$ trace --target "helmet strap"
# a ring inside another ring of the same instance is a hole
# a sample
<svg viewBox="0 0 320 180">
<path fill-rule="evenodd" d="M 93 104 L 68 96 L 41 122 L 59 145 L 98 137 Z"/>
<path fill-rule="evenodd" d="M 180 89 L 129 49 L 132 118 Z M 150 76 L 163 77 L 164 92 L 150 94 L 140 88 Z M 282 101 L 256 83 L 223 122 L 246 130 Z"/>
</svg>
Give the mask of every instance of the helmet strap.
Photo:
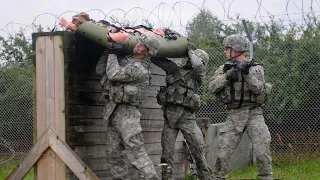
<svg viewBox="0 0 320 180">
<path fill-rule="evenodd" d="M 240 53 L 239 54 L 235 56 L 231 56 L 233 49 L 232 47 L 229 52 L 229 57 L 231 57 L 227 60 L 230 61 L 237 58 L 237 57 L 241 56 L 244 52 Z"/>
</svg>

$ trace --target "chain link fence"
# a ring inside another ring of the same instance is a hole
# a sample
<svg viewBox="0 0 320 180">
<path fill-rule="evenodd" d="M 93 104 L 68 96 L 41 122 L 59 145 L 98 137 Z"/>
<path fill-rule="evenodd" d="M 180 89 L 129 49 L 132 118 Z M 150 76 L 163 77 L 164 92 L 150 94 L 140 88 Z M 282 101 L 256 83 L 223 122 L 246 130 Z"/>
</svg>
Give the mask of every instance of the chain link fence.
<svg viewBox="0 0 320 180">
<path fill-rule="evenodd" d="M 0 113 L 0 179 L 5 179 L 8 174 L 13 170 L 18 163 L 27 153 L 33 145 L 33 103 L 32 99 L 33 77 L 33 70 L 32 66 L 21 63 L 5 63 L 7 64 L 0 67 L 0 102 L 1 106 Z M 32 172 L 31 170 L 25 179 L 32 179 Z"/>
<path fill-rule="evenodd" d="M 273 89 L 271 97 L 264 108 L 266 122 L 270 130 L 272 137 L 271 149 L 273 154 L 279 155 L 292 154 L 299 155 L 306 154 L 315 154 L 319 153 L 320 147 L 320 85 L 319 81 L 320 77 L 320 44 L 320 30 L 311 33 L 299 35 L 299 39 L 294 35 L 288 36 L 284 35 L 280 38 L 270 38 L 270 36 L 262 42 L 260 41 L 255 44 L 255 58 L 257 62 L 262 63 L 265 69 L 266 82 L 273 83 Z M 11 63 L 0 66 L 0 101 L 1 105 L 0 114 L 0 179 L 4 179 L 13 169 L 18 163 L 21 158 L 25 156 L 33 144 L 33 96 L 32 92 L 33 84 L 33 68 L 31 64 L 15 63 Z M 208 82 L 217 68 L 225 62 L 225 58 L 222 47 L 214 47 L 206 50 L 210 56 L 210 61 L 208 65 L 206 79 L 202 88 L 202 99 L 203 103 L 197 115 L 200 118 L 209 118 L 212 123 L 220 123 L 225 121 L 226 115 L 226 109 L 216 103 L 214 96 L 207 91 Z M 33 179 L 32 171 L 27 175 L 26 179 Z"/>
</svg>

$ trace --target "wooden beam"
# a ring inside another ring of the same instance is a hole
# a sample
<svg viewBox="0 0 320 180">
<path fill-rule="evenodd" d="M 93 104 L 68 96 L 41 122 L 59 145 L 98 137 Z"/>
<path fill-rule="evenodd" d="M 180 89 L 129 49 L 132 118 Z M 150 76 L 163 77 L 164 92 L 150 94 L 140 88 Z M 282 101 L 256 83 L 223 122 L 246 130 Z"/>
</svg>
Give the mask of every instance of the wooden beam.
<svg viewBox="0 0 320 180">
<path fill-rule="evenodd" d="M 65 122 L 64 89 L 64 57 L 62 49 L 63 46 L 62 35 L 53 35 L 51 36 L 41 36 L 35 38 L 35 51 L 36 55 L 35 59 L 36 67 L 36 122 L 36 133 L 37 139 L 49 127 L 55 129 L 62 140 L 65 140 Z M 66 170 L 65 166 L 59 158 L 50 148 L 38 162 L 36 168 L 36 175 L 37 179 L 57 179 L 62 180 L 66 179 Z"/>
<path fill-rule="evenodd" d="M 50 146 L 52 149 L 62 160 L 77 177 L 81 180 L 98 180 L 98 178 L 85 164 L 69 146 L 62 140 L 58 136 L 52 128 L 49 135 Z"/>
<path fill-rule="evenodd" d="M 46 130 L 38 140 L 28 153 L 26 157 L 23 159 L 21 161 L 16 167 L 8 176 L 6 179 L 7 180 L 16 180 L 23 179 L 23 178 L 29 171 L 34 165 L 46 150 L 48 149 L 49 145 L 49 129 Z"/>
<path fill-rule="evenodd" d="M 38 140 L 37 142 L 28 153 L 27 155 L 17 166 L 9 175 L 5 180 L 19 180 L 23 178 L 29 171 L 38 160 L 39 160 L 46 150 L 50 150 L 55 154 L 57 158 L 61 159 L 61 164 L 66 164 L 75 175 L 81 180 L 98 180 L 98 178 L 91 170 L 63 140 L 60 137 L 52 127 L 48 128 Z M 48 177 L 46 178 L 52 179 L 52 177 Z"/>
</svg>

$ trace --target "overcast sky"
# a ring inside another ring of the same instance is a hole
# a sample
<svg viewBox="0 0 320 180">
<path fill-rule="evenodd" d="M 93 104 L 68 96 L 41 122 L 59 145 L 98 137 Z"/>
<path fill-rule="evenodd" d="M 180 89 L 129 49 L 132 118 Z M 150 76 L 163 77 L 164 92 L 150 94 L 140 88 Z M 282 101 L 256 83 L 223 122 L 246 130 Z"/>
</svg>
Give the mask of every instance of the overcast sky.
<svg viewBox="0 0 320 180">
<path fill-rule="evenodd" d="M 52 14 L 58 16 L 67 11 L 85 12 L 91 10 L 88 12 L 93 19 L 103 19 L 105 14 L 107 15 L 106 20 L 111 16 L 115 16 L 119 19 L 125 19 L 131 21 L 136 21 L 137 26 L 142 20 L 147 18 L 158 27 L 167 27 L 171 24 L 176 30 L 183 32 L 184 28 L 188 21 L 198 13 L 200 8 L 204 7 L 208 9 L 215 15 L 222 19 L 226 19 L 228 15 L 231 16 L 238 14 L 245 18 L 251 18 L 256 17 L 255 21 L 261 21 L 261 16 L 264 21 L 269 14 L 275 15 L 278 18 L 297 21 L 300 25 L 302 22 L 302 12 L 308 12 L 311 6 L 315 12 L 319 14 L 320 8 L 320 0 L 205 0 L 188 0 L 184 1 L 166 0 L 78 0 L 3 0 L 0 9 L 0 31 L 0 35 L 3 35 L 4 31 L 14 32 L 21 24 L 25 24 L 29 25 L 33 23 L 38 24 L 52 28 L 56 19 Z M 74 12 L 70 12 L 61 15 L 70 19 Z M 288 13 L 289 17 L 286 15 L 278 15 Z M 260 2 L 262 6 L 258 6 Z M 94 9 L 99 9 L 103 12 Z"/>
</svg>

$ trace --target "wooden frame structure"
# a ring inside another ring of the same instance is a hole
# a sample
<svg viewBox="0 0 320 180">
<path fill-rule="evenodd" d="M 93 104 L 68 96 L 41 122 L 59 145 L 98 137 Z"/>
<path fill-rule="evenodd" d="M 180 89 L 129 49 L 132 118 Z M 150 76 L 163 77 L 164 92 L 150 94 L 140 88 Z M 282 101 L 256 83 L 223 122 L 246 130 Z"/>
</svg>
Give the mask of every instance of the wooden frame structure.
<svg viewBox="0 0 320 180">
<path fill-rule="evenodd" d="M 35 67 L 34 80 L 34 129 L 35 127 L 34 133 L 35 143 L 27 155 L 10 174 L 6 179 L 11 180 L 23 179 L 23 178 L 33 166 L 37 167 L 35 173 L 38 179 L 57 179 L 62 180 L 66 179 L 67 165 L 72 172 L 80 179 L 87 179 L 94 180 L 98 178 L 68 145 L 65 141 L 66 137 L 65 116 L 65 86 L 64 74 L 65 70 L 64 63 L 64 47 L 63 36 L 67 33 L 43 33 L 35 35 L 33 39 L 34 43 L 35 54 L 34 63 Z"/>
</svg>

